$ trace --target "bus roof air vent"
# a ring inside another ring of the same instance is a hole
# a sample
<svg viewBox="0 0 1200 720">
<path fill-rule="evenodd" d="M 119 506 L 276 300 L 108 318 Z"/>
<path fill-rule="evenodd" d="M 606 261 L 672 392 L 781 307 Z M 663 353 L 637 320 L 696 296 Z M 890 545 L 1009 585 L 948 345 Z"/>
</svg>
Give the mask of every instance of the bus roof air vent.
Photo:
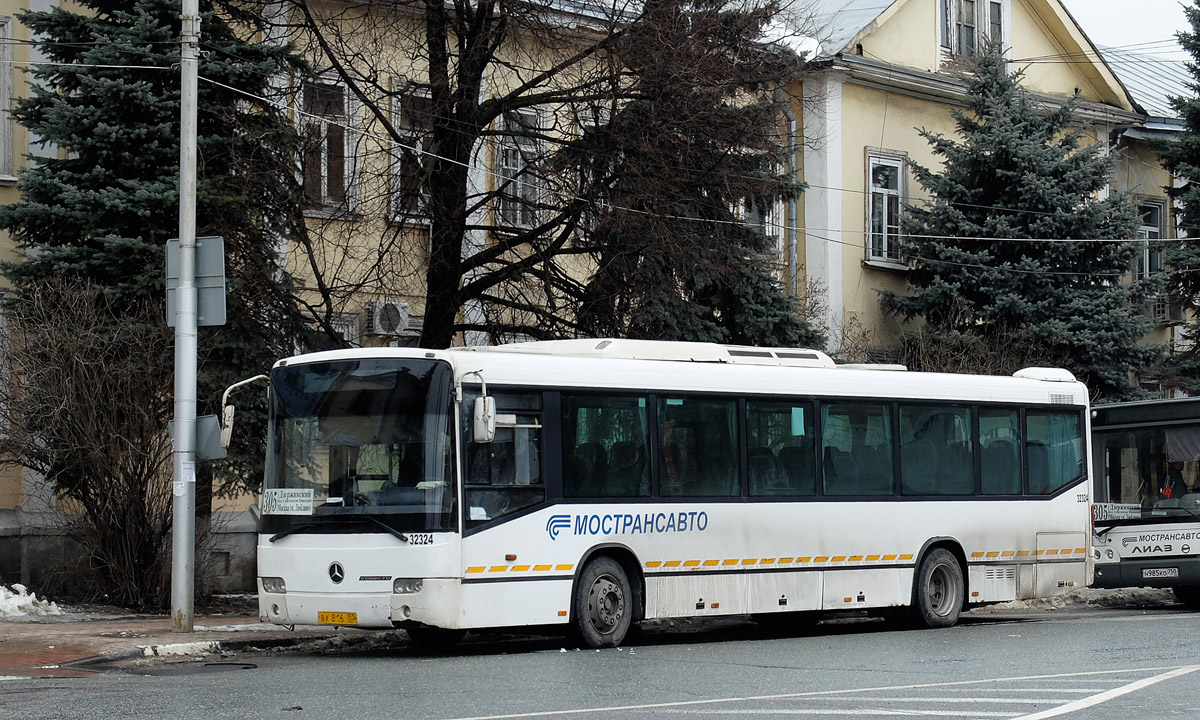
<svg viewBox="0 0 1200 720">
<path fill-rule="evenodd" d="M 1073 383 L 1077 381 L 1076 377 L 1068 370 L 1060 368 L 1034 367 L 1030 367 L 1015 372 L 1013 376 L 1019 378 L 1038 380 L 1053 382 L 1068 382 Z"/>
<path fill-rule="evenodd" d="M 705 343 L 618 339 L 580 339 L 570 340 L 537 341 L 502 345 L 480 350 L 583 357 L 721 363 L 832 368 L 836 365 L 825 353 L 815 350 L 792 348 L 766 348 Z"/>
</svg>

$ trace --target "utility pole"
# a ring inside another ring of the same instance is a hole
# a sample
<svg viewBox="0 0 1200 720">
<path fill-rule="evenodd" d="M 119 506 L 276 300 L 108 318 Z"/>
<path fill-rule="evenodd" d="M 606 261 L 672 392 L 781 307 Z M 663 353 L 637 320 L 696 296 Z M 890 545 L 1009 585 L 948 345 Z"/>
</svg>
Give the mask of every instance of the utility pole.
<svg viewBox="0 0 1200 720">
<path fill-rule="evenodd" d="M 196 267 L 196 184 L 198 67 L 200 24 L 198 0 L 183 0 L 181 36 L 181 111 L 179 213 L 180 264 L 178 285 L 176 289 L 173 472 L 173 528 L 171 585 L 173 630 L 177 632 L 192 632 L 194 616 L 196 484 L 197 355 L 198 351 Z"/>
</svg>

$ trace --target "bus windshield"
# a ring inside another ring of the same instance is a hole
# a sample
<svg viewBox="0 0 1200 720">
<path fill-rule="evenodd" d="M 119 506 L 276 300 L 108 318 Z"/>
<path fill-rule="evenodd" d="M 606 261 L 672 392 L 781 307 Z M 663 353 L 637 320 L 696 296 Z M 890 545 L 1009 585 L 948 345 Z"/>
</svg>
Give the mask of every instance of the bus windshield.
<svg viewBox="0 0 1200 720">
<path fill-rule="evenodd" d="M 1165 427 L 1099 430 L 1094 433 L 1097 483 L 1096 502 L 1101 503 L 1107 516 L 1097 519 L 1172 518 L 1195 521 L 1200 511 L 1200 425 L 1184 425 Z"/>
<path fill-rule="evenodd" d="M 273 370 L 269 449 L 262 501 L 263 532 L 285 532 L 300 528 L 334 532 L 341 527 L 383 524 L 393 531 L 446 530 L 455 528 L 452 461 L 453 451 L 449 425 L 452 373 L 447 363 L 427 359 L 368 358 L 280 367 Z"/>
</svg>

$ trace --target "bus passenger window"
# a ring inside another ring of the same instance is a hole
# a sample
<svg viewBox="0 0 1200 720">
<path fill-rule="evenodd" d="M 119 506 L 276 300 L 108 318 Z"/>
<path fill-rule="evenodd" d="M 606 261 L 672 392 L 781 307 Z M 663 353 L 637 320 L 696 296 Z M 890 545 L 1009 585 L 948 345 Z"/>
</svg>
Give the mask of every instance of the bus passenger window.
<svg viewBox="0 0 1200 720">
<path fill-rule="evenodd" d="M 466 453 L 466 486 L 467 526 L 488 522 L 544 501 L 545 493 L 541 459 L 542 453 L 541 393 L 509 393 L 495 392 L 498 415 L 513 415 L 516 421 L 515 426 L 499 426 L 491 443 L 467 442 Z M 464 396 L 464 407 L 471 408 L 475 399 Z M 470 423 L 471 414 L 467 412 L 464 417 L 466 423 Z M 463 436 L 471 437 L 469 427 Z"/>
<path fill-rule="evenodd" d="M 981 449 L 981 490 L 983 495 L 1019 495 L 1022 491 L 1020 453 L 1019 415 L 1015 409 L 980 408 L 979 442 Z"/>
<path fill-rule="evenodd" d="M 885 405 L 834 404 L 822 406 L 822 460 L 824 467 L 824 494 L 835 496 L 866 496 L 889 495 L 894 493 L 891 420 L 890 407 Z"/>
<path fill-rule="evenodd" d="M 1082 448 L 1082 431 L 1078 412 L 1027 410 L 1026 415 L 1026 450 L 1028 466 L 1029 492 L 1036 495 L 1051 495 L 1083 477 Z"/>
<path fill-rule="evenodd" d="M 971 439 L 972 425 L 970 409 L 941 406 L 900 405 L 900 468 L 902 492 L 907 495 L 940 495 L 969 496 L 975 493 L 974 470 L 974 444 Z"/>
<path fill-rule="evenodd" d="M 813 430 L 813 404 L 804 402 L 786 403 L 751 400 L 747 402 L 747 419 L 749 490 L 750 496 L 811 496 L 816 494 L 815 434 Z"/>
<path fill-rule="evenodd" d="M 699 398 L 665 398 L 658 401 L 658 431 L 660 456 L 657 460 L 660 480 L 659 494 L 663 496 L 699 497 L 731 497 L 740 495 L 736 412 L 736 401 Z"/>
<path fill-rule="evenodd" d="M 649 480 L 646 450 L 648 443 L 647 399 L 637 396 L 575 395 L 563 394 L 562 399 L 563 477 L 563 492 L 565 497 L 580 498 L 649 497 Z"/>
</svg>

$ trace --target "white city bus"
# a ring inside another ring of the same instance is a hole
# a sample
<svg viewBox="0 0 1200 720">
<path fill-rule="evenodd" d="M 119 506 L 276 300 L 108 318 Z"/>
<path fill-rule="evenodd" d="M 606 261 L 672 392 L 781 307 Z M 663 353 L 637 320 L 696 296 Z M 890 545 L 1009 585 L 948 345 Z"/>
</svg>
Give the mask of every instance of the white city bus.
<svg viewBox="0 0 1200 720">
<path fill-rule="evenodd" d="M 1104 588 L 1135 587 L 1171 588 L 1179 601 L 1194 608 L 1200 608 L 1200 398 L 1140 401 L 1096 406 L 1091 413 L 1095 476 L 1094 586 Z"/>
<path fill-rule="evenodd" d="M 750 614 L 762 622 L 794 622 L 817 612 L 902 610 L 925 627 L 949 627 L 969 605 L 1053 596 L 1090 582 L 1087 389 L 1065 370 L 1032 368 L 1008 377 L 911 373 L 899 368 L 838 366 L 816 351 L 624 340 L 569 340 L 444 350 L 368 348 L 310 354 L 280 361 L 272 371 L 269 455 L 262 499 L 258 562 L 261 616 L 274 623 L 406 628 L 416 642 L 453 642 L 467 629 L 561 625 L 590 647 L 615 647 L 639 619 Z"/>
</svg>

